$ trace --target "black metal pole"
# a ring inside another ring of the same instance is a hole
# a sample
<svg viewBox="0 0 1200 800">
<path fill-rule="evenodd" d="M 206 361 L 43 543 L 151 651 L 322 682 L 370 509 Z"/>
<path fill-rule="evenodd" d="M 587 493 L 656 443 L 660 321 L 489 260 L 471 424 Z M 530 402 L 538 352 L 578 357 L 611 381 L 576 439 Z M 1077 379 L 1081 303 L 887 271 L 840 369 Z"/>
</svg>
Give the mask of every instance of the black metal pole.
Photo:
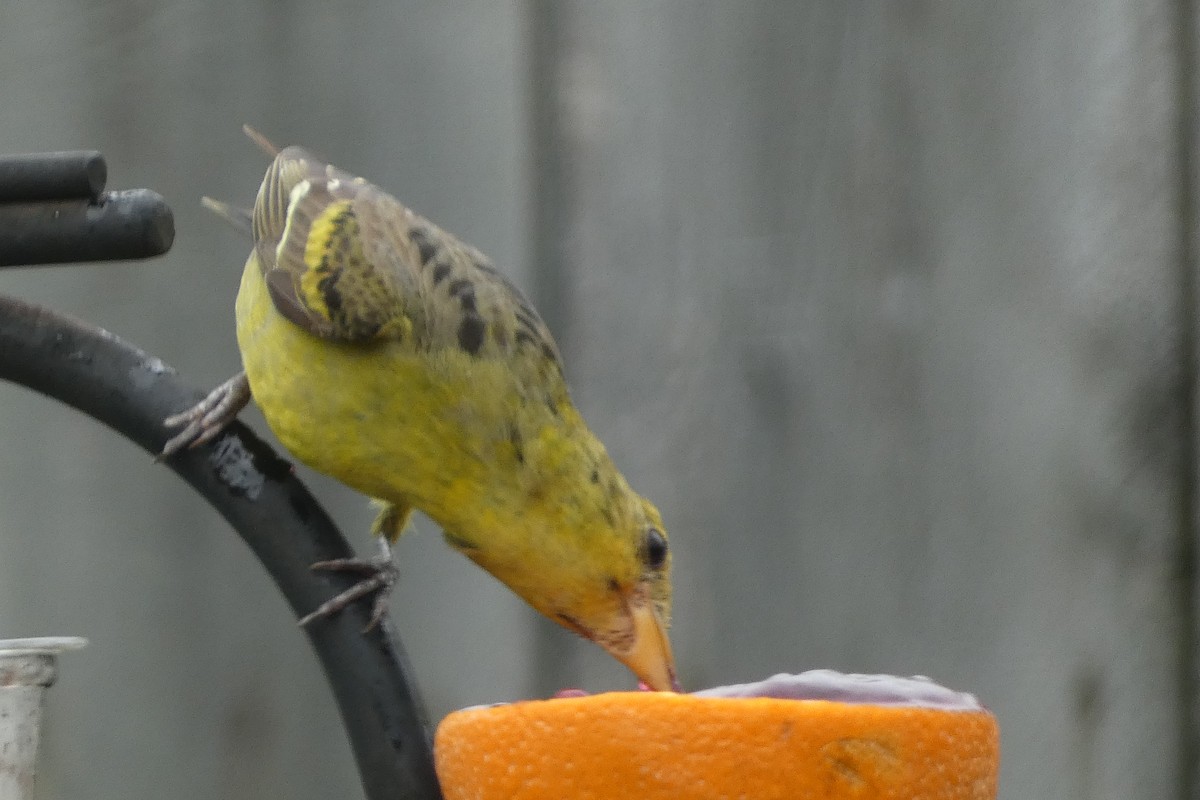
<svg viewBox="0 0 1200 800">
<path fill-rule="evenodd" d="M 0 296 L 0 379 L 16 382 L 77 408 L 132 440 L 149 453 L 157 454 L 167 437 L 162 418 L 195 404 L 203 394 L 184 383 L 168 365 L 105 332 L 52 311 Z M 290 465 L 240 423 L 235 423 L 208 445 L 172 457 L 166 464 L 206 498 L 252 548 L 299 617 L 354 582 L 354 576 L 312 572 L 308 566 L 316 561 L 351 556 L 351 549 L 325 512 L 293 474 Z M 429 728 L 408 676 L 408 667 L 396 639 L 382 626 L 363 634 L 369 619 L 369 604 L 363 603 L 304 628 L 330 680 L 356 758 L 363 787 L 369 800 L 435 800 L 441 796 L 433 766 Z"/>
<path fill-rule="evenodd" d="M 107 167 L 104 157 L 97 151 L 64 151 L 0 156 L 0 202 L 76 199 L 96 200 L 103 190 L 107 179 Z"/>
<path fill-rule="evenodd" d="M 174 223 L 171 209 L 160 195 L 146 188 L 103 193 L 98 199 L 64 199 L 0 203 L 0 266 L 139 259 L 160 255 L 168 251 L 174 239 Z"/>
</svg>

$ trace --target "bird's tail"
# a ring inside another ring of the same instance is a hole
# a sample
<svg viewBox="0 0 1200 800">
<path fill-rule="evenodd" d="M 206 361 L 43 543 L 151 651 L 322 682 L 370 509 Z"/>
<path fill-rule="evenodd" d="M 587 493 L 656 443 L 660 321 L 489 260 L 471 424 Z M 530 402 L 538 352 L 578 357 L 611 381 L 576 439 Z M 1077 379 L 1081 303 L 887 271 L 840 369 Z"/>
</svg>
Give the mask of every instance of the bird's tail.
<svg viewBox="0 0 1200 800">
<path fill-rule="evenodd" d="M 242 208 L 205 196 L 200 200 L 203 206 L 231 224 L 239 230 L 253 237 L 253 210 Z M 262 134 L 246 123 L 243 127 L 243 132 L 261 149 L 272 158 L 277 157 L 281 149 L 275 145 Z"/>
<path fill-rule="evenodd" d="M 273 158 L 279 154 L 281 148 L 275 145 L 262 134 L 248 124 L 244 124 L 242 129 L 245 134 L 261 149 L 269 156 Z"/>
<path fill-rule="evenodd" d="M 231 224 L 239 230 L 249 235 L 253 236 L 252 211 L 204 196 L 200 201 L 203 206 Z"/>
</svg>

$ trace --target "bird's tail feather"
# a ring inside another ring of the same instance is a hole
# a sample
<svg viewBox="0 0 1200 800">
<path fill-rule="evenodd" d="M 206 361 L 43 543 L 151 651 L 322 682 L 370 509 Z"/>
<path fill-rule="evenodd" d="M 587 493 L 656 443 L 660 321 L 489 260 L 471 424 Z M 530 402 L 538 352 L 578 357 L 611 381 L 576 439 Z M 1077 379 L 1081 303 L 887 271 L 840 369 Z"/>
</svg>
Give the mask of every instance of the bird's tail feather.
<svg viewBox="0 0 1200 800">
<path fill-rule="evenodd" d="M 204 196 L 200 201 L 203 206 L 248 235 L 253 235 L 252 211 Z"/>
<path fill-rule="evenodd" d="M 253 142 L 269 156 L 273 158 L 279 154 L 280 148 L 274 144 L 262 134 L 247 124 L 243 124 L 243 131 Z"/>
</svg>

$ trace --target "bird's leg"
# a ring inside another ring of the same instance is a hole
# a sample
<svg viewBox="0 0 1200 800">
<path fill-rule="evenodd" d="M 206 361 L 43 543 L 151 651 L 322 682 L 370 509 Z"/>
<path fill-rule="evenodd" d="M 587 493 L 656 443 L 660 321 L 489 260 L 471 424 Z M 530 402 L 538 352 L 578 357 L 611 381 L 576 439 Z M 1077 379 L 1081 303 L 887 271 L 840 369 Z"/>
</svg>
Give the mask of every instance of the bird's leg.
<svg viewBox="0 0 1200 800">
<path fill-rule="evenodd" d="M 164 459 L 186 448 L 196 447 L 213 439 L 247 405 L 252 397 L 246 373 L 242 371 L 220 385 L 201 401 L 190 409 L 164 419 L 164 426 L 171 427 L 186 426 L 165 444 L 158 458 Z"/>
<path fill-rule="evenodd" d="M 371 618 L 364 631 L 368 631 L 377 626 L 386 613 L 390 593 L 399 576 L 399 570 L 393 558 L 390 546 L 385 538 L 379 538 L 378 543 L 381 554 L 368 558 L 345 558 L 316 562 L 310 566 L 314 570 L 354 572 L 363 576 L 359 582 L 327 601 L 298 621 L 303 626 L 317 619 L 330 616 L 343 610 L 364 596 L 374 593 Z"/>
<path fill-rule="evenodd" d="M 370 620 L 364 631 L 370 630 L 380 623 L 387 610 L 390 594 L 399 576 L 399 569 L 394 560 L 390 543 L 396 540 L 407 524 L 409 509 L 389 504 L 382 504 L 382 509 L 372 527 L 372 532 L 378 536 L 379 555 L 368 558 L 345 558 L 316 562 L 310 566 L 315 570 L 354 572 L 363 576 L 362 580 L 323 604 L 299 620 L 299 625 L 305 625 L 316 619 L 326 617 L 341 611 L 359 599 L 369 594 L 375 593 Z"/>
</svg>

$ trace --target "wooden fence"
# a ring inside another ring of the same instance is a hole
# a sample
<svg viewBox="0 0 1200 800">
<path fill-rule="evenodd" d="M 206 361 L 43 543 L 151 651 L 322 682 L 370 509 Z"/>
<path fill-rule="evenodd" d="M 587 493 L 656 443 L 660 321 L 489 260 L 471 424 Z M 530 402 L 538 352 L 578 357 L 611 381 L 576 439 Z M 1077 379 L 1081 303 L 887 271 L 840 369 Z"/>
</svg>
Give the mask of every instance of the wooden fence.
<svg viewBox="0 0 1200 800">
<path fill-rule="evenodd" d="M 0 7 L 0 151 L 100 148 L 110 163 L 110 185 L 154 187 L 176 208 L 176 249 L 158 263 L 36 270 L 0 274 L 0 290 L 71 311 L 143 346 L 206 386 L 237 369 L 231 309 L 246 245 L 198 207 L 200 194 L 249 201 L 265 164 L 238 131 L 248 121 L 278 140 L 305 144 L 373 180 L 488 253 L 534 296 L 561 342 L 577 401 L 630 479 L 663 508 L 676 556 L 676 651 L 685 682 L 694 687 L 816 667 L 926 675 L 981 696 L 1002 723 L 1002 798 L 1200 798 L 1196 562 L 1196 33 L 1193 3 L 1132 0 L 1051 3 L 679 2 L 253 2 L 80 4 L 54 0 Z M 345 740 L 313 657 L 259 568 L 225 527 L 159 465 L 82 417 L 9 385 L 0 392 L 0 636 L 86 634 L 93 646 L 67 658 L 52 703 L 42 794 L 47 797 L 353 797 L 358 790 Z M 628 676 L 598 650 L 541 621 L 422 525 L 402 547 L 406 565 L 394 612 L 434 717 L 460 705 L 545 693 L 568 683 L 599 689 L 629 686 Z M 371 511 L 360 497 L 315 475 L 313 487 L 364 548 Z"/>
</svg>

